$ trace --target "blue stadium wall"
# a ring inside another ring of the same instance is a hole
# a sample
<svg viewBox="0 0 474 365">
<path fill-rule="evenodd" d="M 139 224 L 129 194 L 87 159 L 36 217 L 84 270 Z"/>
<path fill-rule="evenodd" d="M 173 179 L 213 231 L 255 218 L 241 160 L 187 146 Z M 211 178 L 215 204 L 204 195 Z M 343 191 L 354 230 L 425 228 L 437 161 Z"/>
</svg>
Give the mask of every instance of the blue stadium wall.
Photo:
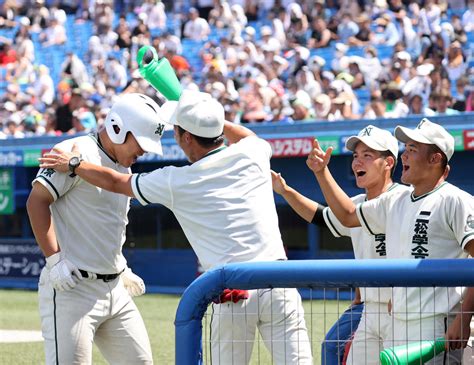
<svg viewBox="0 0 474 365">
<path fill-rule="evenodd" d="M 339 122 L 310 122 L 291 124 L 262 124 L 250 126 L 257 134 L 271 143 L 274 152 L 271 164 L 273 169 L 282 173 L 289 185 L 316 201 L 325 202 L 312 174 L 307 168 L 305 162 L 313 137 L 317 137 L 325 147 L 332 145 L 335 149 L 330 166 L 335 178 L 350 196 L 362 192 L 356 186 L 351 170 L 351 154 L 344 149 L 345 139 L 370 124 L 392 131 L 397 124 L 413 127 L 420 121 L 420 117 L 412 117 L 399 120 L 381 120 L 373 121 L 363 120 Z M 39 271 L 44 261 L 32 235 L 25 208 L 31 182 L 37 171 L 37 157 L 45 150 L 66 137 L 35 137 L 37 138 L 0 140 L 0 178 L 7 173 L 12 179 L 11 195 L 14 201 L 14 211 L 20 220 L 21 232 L 11 236 L 7 231 L 10 215 L 0 215 L 0 230 L 0 287 L 13 287 L 36 288 Z M 128 237 L 124 250 L 129 264 L 146 281 L 149 292 L 180 293 L 196 277 L 198 270 L 197 260 L 171 215 L 165 208 L 158 207 L 150 214 L 136 202 L 132 202 L 131 216 L 131 230 L 136 232 L 136 239 Z M 350 242 L 340 244 L 314 225 L 307 224 L 292 212 L 281 197 L 276 194 L 275 199 L 279 209 L 280 223 L 290 259 L 351 258 Z M 430 118 L 446 127 L 455 138 L 456 152 L 450 163 L 452 170 L 447 180 L 474 195 L 474 112 L 457 116 Z M 170 164 L 183 165 L 187 163 L 184 155 L 174 141 L 172 131 L 167 131 L 163 139 L 164 157 L 152 155 L 143 156 L 133 168 L 136 172 L 147 171 Z M 153 214 L 164 215 L 167 219 L 148 220 Z M 399 181 L 400 163 L 396 169 L 395 180 Z M 0 194 L 8 194 L 0 182 Z M 183 241 L 170 245 L 168 240 Z M 168 224 L 173 226 L 172 233 L 168 232 Z M 149 243 L 143 245 L 142 239 Z"/>
</svg>

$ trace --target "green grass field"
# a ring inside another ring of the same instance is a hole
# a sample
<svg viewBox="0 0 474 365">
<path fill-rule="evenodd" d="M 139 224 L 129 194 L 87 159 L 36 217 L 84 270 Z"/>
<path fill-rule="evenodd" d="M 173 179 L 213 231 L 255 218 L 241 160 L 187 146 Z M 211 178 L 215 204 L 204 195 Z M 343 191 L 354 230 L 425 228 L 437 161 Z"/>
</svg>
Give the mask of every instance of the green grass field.
<svg viewBox="0 0 474 365">
<path fill-rule="evenodd" d="M 139 308 L 147 327 L 153 351 L 154 364 L 174 364 L 174 317 L 179 300 L 179 296 L 167 295 L 148 294 L 134 299 Z M 40 320 L 37 307 L 37 293 L 33 291 L 7 290 L 0 290 L 0 329 L 31 330 L 40 330 Z M 324 334 L 332 325 L 340 313 L 346 309 L 348 302 L 339 302 L 339 307 L 335 301 L 304 301 L 307 326 L 311 333 L 313 346 L 314 363 L 318 365 L 320 354 L 320 342 Z M 0 343 L 0 365 L 35 365 L 44 364 L 43 344 L 39 342 L 31 343 Z M 253 353 L 252 364 L 270 364 L 270 358 L 261 340 L 257 340 Z M 107 364 L 98 350 L 94 347 L 93 364 Z"/>
</svg>

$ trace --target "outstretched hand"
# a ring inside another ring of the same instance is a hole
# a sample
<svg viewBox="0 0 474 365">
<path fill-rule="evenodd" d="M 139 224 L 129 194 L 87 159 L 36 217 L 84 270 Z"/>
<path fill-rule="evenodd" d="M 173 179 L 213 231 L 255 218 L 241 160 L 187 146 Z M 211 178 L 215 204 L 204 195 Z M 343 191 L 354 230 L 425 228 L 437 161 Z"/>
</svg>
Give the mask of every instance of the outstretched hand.
<svg viewBox="0 0 474 365">
<path fill-rule="evenodd" d="M 306 161 L 307 167 L 315 173 L 319 173 L 325 169 L 329 163 L 330 159 L 333 149 L 333 147 L 329 147 L 326 151 L 322 150 L 318 140 L 314 138 L 313 144 L 313 148 L 311 152 L 310 152 Z"/>
<path fill-rule="evenodd" d="M 285 179 L 281 176 L 281 174 L 271 170 L 272 184 L 273 190 L 277 193 L 281 195 L 284 193 L 287 186 Z"/>
<path fill-rule="evenodd" d="M 61 150 L 60 148 L 52 148 L 50 152 L 46 153 L 41 157 L 37 160 L 40 162 L 39 168 L 50 168 L 54 169 L 59 172 L 63 172 L 64 173 L 69 171 L 69 161 L 72 157 L 76 156 L 80 156 L 77 145 L 74 144 L 71 152 Z"/>
</svg>

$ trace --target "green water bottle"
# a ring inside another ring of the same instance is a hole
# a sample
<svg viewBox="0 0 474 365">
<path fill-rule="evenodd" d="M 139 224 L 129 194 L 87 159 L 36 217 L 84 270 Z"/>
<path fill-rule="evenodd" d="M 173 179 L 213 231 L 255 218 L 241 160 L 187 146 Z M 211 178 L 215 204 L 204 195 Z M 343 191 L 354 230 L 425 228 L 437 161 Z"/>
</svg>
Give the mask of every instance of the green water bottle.
<svg viewBox="0 0 474 365">
<path fill-rule="evenodd" d="M 380 354 L 381 365 L 416 365 L 423 364 L 445 350 L 445 339 L 442 336 L 434 341 L 421 341 L 385 349 Z"/>
<path fill-rule="evenodd" d="M 173 100 L 178 101 L 182 91 L 181 85 L 174 70 L 166 58 L 162 58 L 158 61 L 158 56 L 155 49 L 151 46 L 142 46 L 137 53 L 137 62 L 139 66 L 139 71 L 143 78 L 149 82 L 153 87 L 169 100 Z"/>
</svg>

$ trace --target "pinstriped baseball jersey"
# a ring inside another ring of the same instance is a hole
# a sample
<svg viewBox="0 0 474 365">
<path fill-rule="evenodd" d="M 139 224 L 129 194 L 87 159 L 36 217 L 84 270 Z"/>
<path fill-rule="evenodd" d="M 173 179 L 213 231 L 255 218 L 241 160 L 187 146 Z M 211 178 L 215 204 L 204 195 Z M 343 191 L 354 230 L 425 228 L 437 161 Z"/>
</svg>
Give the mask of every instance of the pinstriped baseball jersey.
<svg viewBox="0 0 474 365">
<path fill-rule="evenodd" d="M 357 207 L 357 212 L 361 225 L 373 235 L 383 231 L 386 235 L 387 258 L 419 259 L 460 258 L 465 258 L 469 255 L 464 249 L 466 244 L 474 238 L 474 200 L 471 195 L 448 183 L 444 182 L 432 191 L 419 197 L 413 196 L 413 189 L 407 190 L 398 196 L 384 195 L 379 198 L 361 203 Z M 460 293 L 454 288 L 394 288 L 394 313 L 402 319 L 407 319 L 432 316 L 434 312 L 443 313 L 450 311 L 460 302 Z M 408 311 L 407 318 L 404 314 Z"/>
<path fill-rule="evenodd" d="M 189 166 L 179 167 L 168 166 L 154 171 L 148 174 L 134 174 L 131 182 L 135 197 L 143 204 L 160 203 L 172 210 L 205 270 L 218 265 L 233 262 L 256 261 L 272 261 L 286 258 L 279 229 L 271 182 L 270 167 L 271 147 L 267 142 L 254 136 L 249 136 L 228 147 L 213 151 L 205 157 Z"/>
<path fill-rule="evenodd" d="M 373 235 L 368 232 L 361 227 L 348 228 L 341 224 L 329 207 L 325 207 L 323 214 L 327 226 L 335 237 L 340 237 L 344 236 L 351 237 L 355 259 L 386 259 L 386 243 L 385 234 L 381 233 Z M 390 299 L 391 291 L 389 288 L 361 288 L 361 293 L 362 301 L 371 302 L 382 302 L 386 303 Z M 409 188 L 406 186 L 394 183 L 390 187 L 384 194 L 391 194 L 398 195 Z M 366 201 L 366 194 L 361 194 L 351 198 L 355 205 Z"/>
<path fill-rule="evenodd" d="M 38 182 L 48 189 L 55 201 L 50 207 L 52 214 L 57 239 L 61 249 L 67 258 L 81 269 L 96 273 L 107 274 L 120 272 L 126 265 L 126 261 L 121 252 L 122 246 L 125 241 L 125 227 L 128 222 L 129 197 L 104 190 L 88 183 L 77 176 L 71 178 L 69 173 L 60 173 L 50 169 L 40 169 L 33 183 Z M 70 151 L 75 142 L 84 160 L 99 165 L 108 167 L 123 173 L 129 173 L 130 169 L 121 166 L 109 157 L 99 144 L 95 136 L 91 134 L 64 141 L 55 146 L 63 150 Z M 90 214 L 95 216 L 91 219 Z"/>
</svg>

